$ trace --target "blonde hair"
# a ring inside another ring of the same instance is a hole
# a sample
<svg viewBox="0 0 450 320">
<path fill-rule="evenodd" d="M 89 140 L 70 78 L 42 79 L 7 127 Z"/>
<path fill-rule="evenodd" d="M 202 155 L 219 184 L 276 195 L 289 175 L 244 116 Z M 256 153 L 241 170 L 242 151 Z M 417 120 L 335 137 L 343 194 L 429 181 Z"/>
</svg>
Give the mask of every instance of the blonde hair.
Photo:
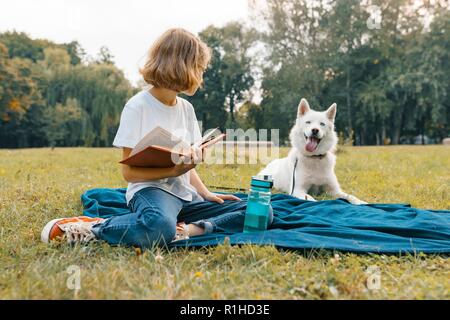
<svg viewBox="0 0 450 320">
<path fill-rule="evenodd" d="M 168 30 L 158 38 L 149 50 L 147 60 L 144 66 L 140 70 L 145 82 L 159 88 L 164 88 L 180 92 L 188 90 L 194 87 L 200 87 L 203 80 L 202 76 L 211 58 L 210 50 L 206 44 L 190 32 L 180 28 L 176 28 Z"/>
</svg>

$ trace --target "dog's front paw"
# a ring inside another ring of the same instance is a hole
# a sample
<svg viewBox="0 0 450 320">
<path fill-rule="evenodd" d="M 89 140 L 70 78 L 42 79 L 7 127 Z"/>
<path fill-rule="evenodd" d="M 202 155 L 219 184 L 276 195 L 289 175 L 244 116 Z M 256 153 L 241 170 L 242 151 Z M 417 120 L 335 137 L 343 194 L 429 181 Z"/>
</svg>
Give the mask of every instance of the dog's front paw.
<svg viewBox="0 0 450 320">
<path fill-rule="evenodd" d="M 346 199 L 348 201 L 352 204 L 356 205 L 360 205 L 367 204 L 367 202 L 361 200 L 354 196 L 350 194 L 345 193 L 341 191 L 341 192 L 334 193 L 336 194 L 334 195 L 340 198 Z"/>
<path fill-rule="evenodd" d="M 305 200 L 312 201 L 316 201 L 314 202 L 318 201 L 316 200 L 311 196 L 307 194 L 305 196 Z"/>
<path fill-rule="evenodd" d="M 354 199 L 349 200 L 352 204 L 359 205 L 361 205 L 368 204 L 368 203 L 359 199 L 355 197 L 352 198 Z"/>
<path fill-rule="evenodd" d="M 292 194 L 295 198 L 296 197 L 302 200 L 312 201 L 316 201 L 313 197 L 308 194 L 307 194 L 303 192 L 295 192 Z"/>
</svg>

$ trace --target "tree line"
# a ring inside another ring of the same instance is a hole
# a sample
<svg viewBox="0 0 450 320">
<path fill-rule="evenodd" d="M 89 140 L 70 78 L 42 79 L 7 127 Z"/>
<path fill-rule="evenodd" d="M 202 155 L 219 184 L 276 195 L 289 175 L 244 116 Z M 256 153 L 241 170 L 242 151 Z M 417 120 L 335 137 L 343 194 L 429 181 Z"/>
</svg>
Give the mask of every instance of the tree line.
<svg viewBox="0 0 450 320">
<path fill-rule="evenodd" d="M 323 109 L 335 102 L 339 105 L 335 126 L 341 135 L 356 145 L 412 143 L 416 136 L 427 137 L 436 142 L 450 135 L 449 67 L 450 9 L 447 1 L 420 2 L 403 0 L 358 1 L 354 0 L 326 1 L 288 0 L 267 0 L 264 6 L 254 2 L 251 23 L 232 22 L 222 27 L 209 26 L 198 34 L 212 48 L 212 61 L 204 76 L 204 86 L 192 97 L 185 97 L 192 102 L 204 128 L 231 128 L 280 129 L 280 139 L 286 142 L 295 118 L 297 105 L 301 97 L 307 98 L 313 108 Z M 121 111 L 127 100 L 141 88 L 134 88 L 114 64 L 112 54 L 104 46 L 96 58 L 88 58 L 78 42 L 58 44 L 46 40 L 32 39 L 23 33 L 13 31 L 0 33 L 0 147 L 83 146 L 110 146 L 118 126 Z"/>
<path fill-rule="evenodd" d="M 58 44 L 45 40 L 33 40 L 25 34 L 13 31 L 0 34 L 0 147 L 85 146 L 109 146 L 114 136 L 124 102 L 132 95 L 135 90 L 124 76 L 123 72 L 113 65 L 112 56 L 106 48 L 102 48 L 97 58 L 83 62 L 84 52 L 77 42 Z"/>
</svg>

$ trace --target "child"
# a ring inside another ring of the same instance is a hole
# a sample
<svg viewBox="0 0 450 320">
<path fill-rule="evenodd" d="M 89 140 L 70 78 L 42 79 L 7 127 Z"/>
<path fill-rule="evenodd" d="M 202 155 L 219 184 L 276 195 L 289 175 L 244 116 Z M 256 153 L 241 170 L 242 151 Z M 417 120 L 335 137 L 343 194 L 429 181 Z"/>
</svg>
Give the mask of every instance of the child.
<svg viewBox="0 0 450 320">
<path fill-rule="evenodd" d="M 87 242 L 94 239 L 104 240 L 111 244 L 119 244 L 146 247 L 168 244 L 175 239 L 177 229 L 186 237 L 219 231 L 231 232 L 242 231 L 246 206 L 246 202 L 232 195 L 215 194 L 209 191 L 200 178 L 195 169 L 197 161 L 203 156 L 197 150 L 193 150 L 191 163 L 182 163 L 170 168 L 145 168 L 122 165 L 123 178 L 129 182 L 126 194 L 127 204 L 131 210 L 130 214 L 107 219 L 83 217 L 55 219 L 46 224 L 40 236 L 45 243 L 60 237 L 66 237 L 69 242 Z M 192 96 L 202 83 L 204 72 L 210 60 L 210 52 L 206 44 L 190 33 L 182 29 L 170 29 L 162 35 L 150 49 L 146 63 L 141 72 L 145 81 L 152 86 L 150 90 L 144 89 L 129 100 L 122 111 L 120 123 L 113 145 L 122 148 L 122 155 L 125 159 L 141 138 L 155 127 L 160 126 L 187 141 L 193 142 L 199 140 L 201 135 L 193 107 L 189 102 L 177 96 L 181 92 Z"/>
</svg>

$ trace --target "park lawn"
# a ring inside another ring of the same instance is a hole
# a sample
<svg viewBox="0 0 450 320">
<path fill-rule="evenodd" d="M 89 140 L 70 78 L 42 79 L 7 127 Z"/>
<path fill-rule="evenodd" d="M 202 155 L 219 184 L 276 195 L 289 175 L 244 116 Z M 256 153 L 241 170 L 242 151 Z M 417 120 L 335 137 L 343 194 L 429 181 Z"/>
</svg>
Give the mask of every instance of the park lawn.
<svg viewBox="0 0 450 320">
<path fill-rule="evenodd" d="M 365 255 L 319 251 L 299 252 L 279 250 L 271 246 L 260 247 L 250 246 L 233 247 L 226 244 L 211 248 L 172 251 L 156 250 L 140 252 L 129 248 L 113 247 L 103 243 L 93 243 L 87 246 L 47 245 L 40 243 L 40 232 L 45 223 L 56 217 L 80 215 L 81 211 L 80 195 L 88 189 L 99 187 L 125 187 L 117 162 L 121 154 L 119 150 L 94 148 L 0 150 L 0 299 L 7 299 L 293 299 L 450 299 L 450 265 L 448 256 L 416 254 L 390 255 L 369 254 Z M 391 203 L 409 203 L 417 207 L 431 209 L 450 209 L 450 146 L 399 146 L 395 147 L 347 147 L 338 155 L 337 174 L 344 190 L 368 202 Z M 263 165 L 203 165 L 198 168 L 206 184 L 211 186 L 248 187 L 250 179 Z M 368 266 L 380 267 L 381 285 L 379 290 L 368 290 L 366 284 Z M 70 290 L 67 285 L 69 266 L 79 267 L 81 272 L 81 290 Z"/>
</svg>

